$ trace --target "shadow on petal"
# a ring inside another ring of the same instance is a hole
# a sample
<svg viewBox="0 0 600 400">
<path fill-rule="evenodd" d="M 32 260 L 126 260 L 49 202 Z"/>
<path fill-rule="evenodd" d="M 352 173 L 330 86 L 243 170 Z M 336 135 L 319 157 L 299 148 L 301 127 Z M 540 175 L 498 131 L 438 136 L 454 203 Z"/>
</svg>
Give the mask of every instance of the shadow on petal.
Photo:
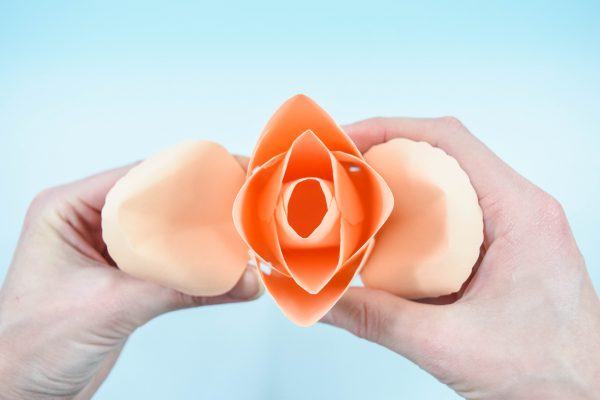
<svg viewBox="0 0 600 400">
<path fill-rule="evenodd" d="M 235 230 L 231 214 L 231 209 L 235 196 L 244 181 L 245 173 L 235 158 L 220 145 L 204 141 L 187 141 L 147 159 L 133 168 L 117 182 L 108 194 L 102 213 L 103 238 L 107 245 L 109 253 L 121 269 L 134 276 L 176 289 L 187 294 L 210 296 L 225 293 L 234 286 L 244 270 L 247 260 L 247 248 Z"/>
<path fill-rule="evenodd" d="M 361 251 L 383 225 L 394 208 L 394 200 L 393 195 L 383 178 L 361 158 L 338 152 L 332 152 L 335 159 L 333 166 L 334 172 L 336 199 L 339 205 L 342 221 L 341 244 L 341 251 L 343 259 L 347 259 L 357 252 Z"/>
<path fill-rule="evenodd" d="M 238 232 L 247 245 L 262 259 L 266 261 L 281 273 L 287 275 L 287 272 L 280 247 L 276 229 L 275 210 L 280 194 L 281 182 L 285 169 L 284 154 L 281 154 L 262 166 L 257 168 L 244 184 L 240 190 L 233 205 L 233 221 Z"/>
<path fill-rule="evenodd" d="M 344 264 L 340 270 L 319 293 L 311 294 L 305 291 L 290 278 L 272 269 L 268 274 L 259 267 L 258 271 L 265 286 L 285 315 L 296 324 L 304 327 L 312 325 L 324 316 L 346 291 L 355 275 L 361 269 L 371 250 L 373 242 L 369 242 L 362 251 L 356 254 Z M 260 267 L 260 260 L 255 260 Z"/>
<path fill-rule="evenodd" d="M 367 162 L 381 174 L 393 192 L 396 204 L 390 218 L 377 235 L 375 248 L 361 275 L 365 286 L 382 289 L 400 296 L 411 298 L 428 298 L 446 295 L 458 291 L 469 276 L 478 257 L 483 237 L 483 220 L 477 197 L 468 177 L 455 160 L 441 150 L 423 142 L 416 142 L 406 139 L 396 139 L 373 147 L 365 155 Z"/>
<path fill-rule="evenodd" d="M 304 95 L 296 95 L 285 102 L 274 114 L 264 129 L 251 158 L 249 166 L 249 173 L 254 168 L 263 164 L 277 155 L 288 151 L 294 141 L 305 131 L 310 130 L 318 137 L 330 151 L 342 151 L 360 157 L 360 153 L 354 144 L 329 115 L 317 104 L 311 99 Z"/>
</svg>

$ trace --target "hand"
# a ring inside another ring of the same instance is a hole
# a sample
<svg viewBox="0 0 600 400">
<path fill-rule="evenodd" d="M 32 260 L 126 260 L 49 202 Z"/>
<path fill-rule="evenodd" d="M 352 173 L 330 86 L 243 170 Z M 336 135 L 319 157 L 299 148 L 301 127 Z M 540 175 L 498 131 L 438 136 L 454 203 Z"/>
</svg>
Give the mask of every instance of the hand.
<svg viewBox="0 0 600 400">
<path fill-rule="evenodd" d="M 100 213 L 107 192 L 119 178 L 127 172 L 127 167 L 106 172 L 81 181 L 45 191 L 34 200 L 26 217 L 21 237 L 8 274 L 0 294 L 0 398 L 12 399 L 61 398 L 90 398 L 109 373 L 120 353 L 128 336 L 138 327 L 159 314 L 182 308 L 255 299 L 261 294 L 260 285 L 255 271 L 247 269 L 237 285 L 227 294 L 213 298 L 194 297 L 131 277 L 118 269 L 109 257 L 101 235 Z"/>
<path fill-rule="evenodd" d="M 442 298 L 416 302 L 396 297 L 385 292 L 363 288 L 351 288 L 323 321 L 344 328 L 361 337 L 378 343 L 408 358 L 465 397 L 476 399 L 596 399 L 600 394 L 600 303 L 594 290 L 564 213 L 558 202 L 515 172 L 473 136 L 454 118 L 428 119 L 377 118 L 344 127 L 362 151 L 395 137 L 424 141 L 441 148 L 456 159 L 468 174 L 476 190 L 483 212 L 485 228 L 481 257 L 471 281 L 460 293 Z"/>
</svg>

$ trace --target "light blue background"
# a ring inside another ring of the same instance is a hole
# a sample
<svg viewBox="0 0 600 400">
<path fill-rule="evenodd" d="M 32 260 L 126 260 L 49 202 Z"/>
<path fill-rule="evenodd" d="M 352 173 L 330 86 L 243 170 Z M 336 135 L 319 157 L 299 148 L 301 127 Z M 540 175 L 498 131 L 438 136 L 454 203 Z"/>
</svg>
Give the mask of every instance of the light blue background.
<svg viewBox="0 0 600 400">
<path fill-rule="evenodd" d="M 456 116 L 511 165 L 562 201 L 596 284 L 600 288 L 600 176 L 600 7 L 592 2 L 515 1 L 511 2 L 383 2 L 371 0 L 358 7 L 346 1 L 269 2 L 113 2 L 0 2 L 0 277 L 8 267 L 28 202 L 40 189 L 147 156 L 186 138 L 204 138 L 221 142 L 234 152 L 249 154 L 264 123 L 283 100 L 299 91 L 312 96 L 341 123 L 376 115 Z M 281 315 L 269 295 L 254 303 L 177 312 L 152 321 L 133 335 L 114 371 L 96 397 L 100 399 L 196 399 L 303 399 L 307 398 L 382 399 L 400 398 L 451 399 L 457 396 L 409 362 L 384 349 L 327 326 L 299 329 Z"/>
</svg>

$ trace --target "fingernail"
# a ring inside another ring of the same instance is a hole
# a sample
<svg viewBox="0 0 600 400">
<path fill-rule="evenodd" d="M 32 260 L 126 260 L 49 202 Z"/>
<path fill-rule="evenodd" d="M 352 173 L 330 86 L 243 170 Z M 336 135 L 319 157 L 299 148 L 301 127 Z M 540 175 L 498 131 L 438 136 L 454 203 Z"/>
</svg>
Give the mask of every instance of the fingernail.
<svg viewBox="0 0 600 400">
<path fill-rule="evenodd" d="M 264 288 L 260 281 L 260 280 L 254 267 L 248 266 L 244 272 L 242 276 L 234 288 L 230 291 L 230 295 L 239 299 L 244 300 L 252 300 L 257 298 L 261 296 L 264 292 Z"/>
<path fill-rule="evenodd" d="M 322 317 L 319 322 L 329 324 L 333 323 L 332 322 L 331 315 L 331 311 L 328 312 Z"/>
</svg>

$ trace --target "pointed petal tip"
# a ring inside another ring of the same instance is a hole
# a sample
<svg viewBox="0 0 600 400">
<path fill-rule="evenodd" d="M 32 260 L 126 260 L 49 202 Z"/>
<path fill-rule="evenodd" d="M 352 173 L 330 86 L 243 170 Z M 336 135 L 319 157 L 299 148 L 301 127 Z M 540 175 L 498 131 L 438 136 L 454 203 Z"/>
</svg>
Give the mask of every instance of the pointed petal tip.
<svg viewBox="0 0 600 400">
<path fill-rule="evenodd" d="M 276 155 L 287 151 L 295 139 L 309 128 L 330 150 L 340 150 L 359 157 L 363 157 L 351 140 L 335 122 L 327 112 L 313 100 L 304 94 L 298 94 L 285 101 L 275 112 L 263 130 L 255 148 L 249 164 L 249 171 L 252 171 L 253 167 L 264 163 Z"/>
<path fill-rule="evenodd" d="M 348 260 L 344 266 L 318 294 L 312 295 L 306 292 L 290 277 L 284 277 L 276 272 L 268 274 L 259 269 L 259 274 L 266 289 L 271 295 L 285 316 L 295 324 L 301 327 L 308 327 L 316 323 L 332 308 L 347 290 L 356 274 L 361 270 L 370 253 L 373 246 L 373 239 L 364 246 L 361 251 Z"/>
<path fill-rule="evenodd" d="M 295 95 L 294 95 L 287 100 L 289 102 L 297 102 L 295 101 L 302 102 L 314 102 L 311 98 L 303 93 L 299 93 Z"/>
</svg>

